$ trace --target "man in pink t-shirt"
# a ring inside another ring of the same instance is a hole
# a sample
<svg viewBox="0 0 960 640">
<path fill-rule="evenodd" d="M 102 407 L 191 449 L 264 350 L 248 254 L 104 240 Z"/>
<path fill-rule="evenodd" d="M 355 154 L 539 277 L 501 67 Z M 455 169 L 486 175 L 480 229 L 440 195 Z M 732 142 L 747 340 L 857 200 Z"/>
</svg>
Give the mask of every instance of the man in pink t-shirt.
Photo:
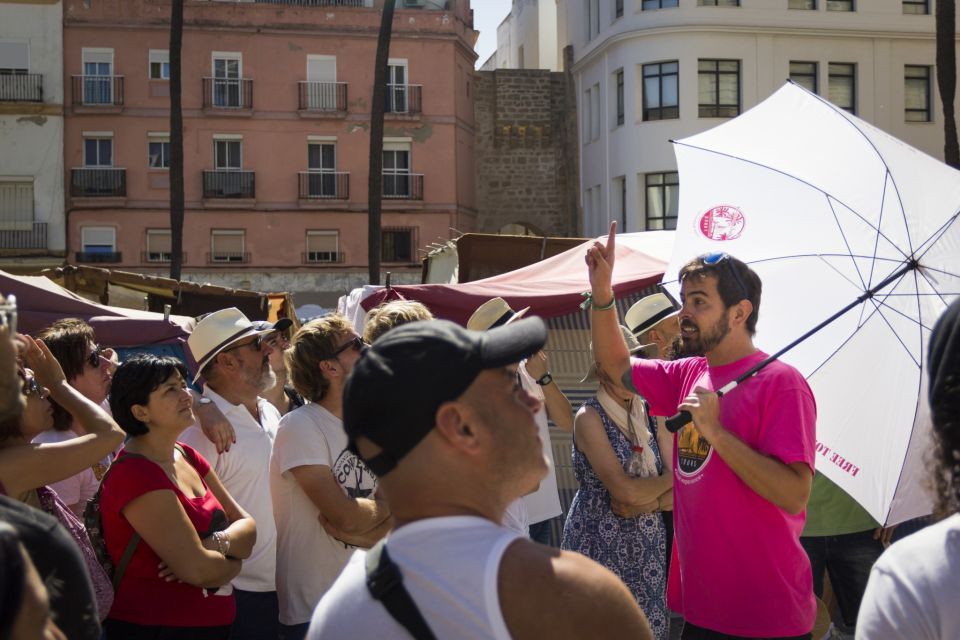
<svg viewBox="0 0 960 640">
<path fill-rule="evenodd" d="M 592 334 L 595 357 L 613 379 L 620 379 L 649 402 L 652 415 L 672 415 L 681 409 L 690 412 L 694 421 L 679 431 L 675 439 L 674 489 L 676 534 L 668 586 L 668 606 L 686 618 L 682 638 L 809 638 L 816 616 L 809 561 L 799 542 L 814 471 L 816 407 L 810 388 L 799 371 L 777 360 L 719 400 L 714 391 L 768 357 L 752 344 L 759 309 L 761 288 L 760 278 L 742 262 L 726 254 L 713 254 L 692 260 L 680 270 L 682 308 L 679 315 L 684 352 L 704 355 L 669 362 L 657 360 L 631 360 L 618 328 L 612 286 L 615 246 L 615 222 L 605 245 L 595 242 L 586 255 L 592 291 Z M 631 505 L 618 505 L 624 516 L 630 513 Z"/>
</svg>

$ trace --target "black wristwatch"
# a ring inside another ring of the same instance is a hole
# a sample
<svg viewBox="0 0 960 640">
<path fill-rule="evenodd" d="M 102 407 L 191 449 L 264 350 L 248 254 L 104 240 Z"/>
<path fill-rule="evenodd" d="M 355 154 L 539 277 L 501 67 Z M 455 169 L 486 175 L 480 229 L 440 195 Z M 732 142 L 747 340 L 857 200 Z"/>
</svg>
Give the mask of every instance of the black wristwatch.
<svg viewBox="0 0 960 640">
<path fill-rule="evenodd" d="M 536 380 L 536 383 L 541 386 L 545 386 L 553 382 L 552 376 L 548 371 L 540 378 Z"/>
</svg>

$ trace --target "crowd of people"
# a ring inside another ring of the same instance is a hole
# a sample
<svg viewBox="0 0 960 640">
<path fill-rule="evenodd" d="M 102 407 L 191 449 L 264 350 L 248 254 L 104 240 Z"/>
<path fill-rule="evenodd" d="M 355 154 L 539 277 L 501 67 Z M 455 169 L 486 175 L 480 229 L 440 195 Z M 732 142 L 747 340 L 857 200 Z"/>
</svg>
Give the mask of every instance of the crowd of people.
<svg viewBox="0 0 960 640">
<path fill-rule="evenodd" d="M 464 327 L 434 317 L 419 302 L 391 301 L 371 310 L 362 328 L 333 312 L 294 329 L 290 320 L 252 322 L 235 308 L 200 317 L 187 343 L 195 370 L 173 357 L 142 354 L 120 361 L 82 320 L 63 319 L 31 337 L 0 330 L 0 638 L 154 639 L 402 637 L 427 638 L 573 638 L 617 636 L 666 640 L 677 623 L 683 638 L 811 638 L 827 573 L 839 605 L 832 638 L 960 638 L 960 461 L 960 301 L 951 305 L 932 331 L 928 360 L 940 522 L 884 550 L 892 534 L 814 468 L 816 401 L 801 373 L 776 360 L 722 401 L 715 391 L 768 356 L 752 343 L 761 304 L 761 281 L 749 266 L 727 254 L 699 255 L 680 269 L 680 307 L 663 294 L 648 295 L 619 319 L 614 298 L 615 227 L 608 238 L 587 250 L 592 364 L 581 382 L 597 385 L 594 397 L 574 409 L 550 372 L 545 322 L 497 297 L 479 306 Z M 550 545 L 550 522 L 561 513 L 548 421 L 572 435 L 572 465 L 579 485 L 556 546 Z M 692 420 L 674 436 L 663 419 L 683 410 Z"/>
</svg>

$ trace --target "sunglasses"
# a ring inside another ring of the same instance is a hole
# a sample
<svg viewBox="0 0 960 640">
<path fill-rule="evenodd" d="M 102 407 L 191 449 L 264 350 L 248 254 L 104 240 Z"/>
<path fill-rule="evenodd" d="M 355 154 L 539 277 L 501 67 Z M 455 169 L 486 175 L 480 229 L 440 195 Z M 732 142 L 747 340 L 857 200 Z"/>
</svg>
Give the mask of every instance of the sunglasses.
<svg viewBox="0 0 960 640">
<path fill-rule="evenodd" d="M 235 345 L 231 347 L 222 350 L 222 352 L 227 352 L 245 347 L 252 346 L 256 351 L 260 351 L 265 339 L 264 336 L 270 334 L 259 334 L 254 337 L 253 341 Z"/>
<path fill-rule="evenodd" d="M 332 354 L 331 359 L 337 358 L 342 353 L 351 348 L 358 352 L 362 351 L 364 347 L 368 346 L 361 337 L 355 336 L 350 341 L 341 346 Z"/>
<path fill-rule="evenodd" d="M 748 290 L 732 262 L 730 255 L 724 252 L 717 252 L 703 256 L 702 260 L 705 265 L 712 266 L 720 265 L 725 266 L 728 272 L 732 275 L 738 286 L 742 296 L 740 299 L 745 299 L 749 300 Z"/>
<path fill-rule="evenodd" d="M 94 345 L 94 349 L 87 357 L 87 361 L 91 367 L 96 368 L 100 367 L 101 358 L 104 350 L 100 345 Z"/>
<path fill-rule="evenodd" d="M 35 377 L 25 379 L 25 387 L 24 392 L 26 396 L 35 395 L 41 400 L 49 396 L 49 391 L 38 383 Z"/>
</svg>

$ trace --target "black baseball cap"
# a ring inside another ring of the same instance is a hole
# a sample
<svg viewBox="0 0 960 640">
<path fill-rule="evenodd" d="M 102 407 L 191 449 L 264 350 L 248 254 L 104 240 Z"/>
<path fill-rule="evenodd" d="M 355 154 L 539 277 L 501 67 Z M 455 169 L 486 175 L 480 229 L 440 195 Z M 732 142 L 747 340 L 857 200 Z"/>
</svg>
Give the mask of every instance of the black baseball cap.
<svg viewBox="0 0 960 640">
<path fill-rule="evenodd" d="M 378 476 L 385 475 L 434 428 L 437 409 L 444 403 L 462 395 L 482 371 L 506 366 L 518 362 L 542 349 L 547 339 L 546 325 L 540 318 L 532 317 L 482 332 L 468 330 L 452 322 L 441 320 L 418 321 L 391 330 L 366 349 L 354 365 L 344 390 L 344 426 L 352 450 L 356 452 L 355 440 L 362 436 L 377 444 L 382 451 L 364 463 Z"/>
<path fill-rule="evenodd" d="M 284 331 L 293 324 L 292 320 L 288 318 L 279 318 L 276 322 L 272 323 L 265 321 L 254 321 L 251 323 L 257 331 Z"/>
</svg>

